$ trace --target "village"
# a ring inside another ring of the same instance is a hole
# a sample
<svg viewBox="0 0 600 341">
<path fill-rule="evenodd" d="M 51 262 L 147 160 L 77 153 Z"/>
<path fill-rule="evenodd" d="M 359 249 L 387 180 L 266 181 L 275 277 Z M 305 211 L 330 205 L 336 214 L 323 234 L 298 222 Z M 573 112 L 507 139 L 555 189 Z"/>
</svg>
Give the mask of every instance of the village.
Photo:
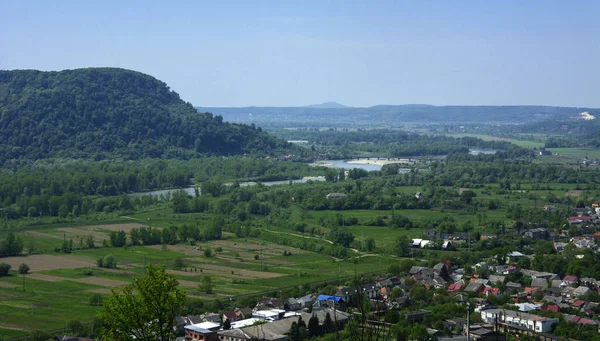
<svg viewBox="0 0 600 341">
<path fill-rule="evenodd" d="M 600 283 L 597 279 L 531 270 L 535 256 L 516 250 L 510 252 L 483 260 L 471 267 L 460 267 L 445 259 L 431 267 L 413 265 L 402 274 L 385 277 L 362 278 L 351 285 L 337 285 L 335 293 L 315 292 L 298 298 L 259 298 L 254 307 L 242 307 L 227 311 L 178 318 L 178 329 L 182 340 L 204 341 L 221 340 L 227 341 L 260 340 L 280 341 L 293 339 L 290 334 L 300 325 L 305 337 L 316 336 L 342 329 L 352 318 L 364 321 L 370 319 L 389 327 L 400 319 L 409 325 L 425 324 L 429 340 L 507 340 L 512 335 L 525 335 L 545 340 L 566 340 L 551 333 L 561 320 L 573 326 L 599 329 L 600 295 Z M 522 235 L 535 240 L 551 241 L 557 255 L 568 252 L 577 259 L 583 259 L 599 250 L 596 241 L 600 236 L 600 232 L 594 232 L 600 209 L 600 202 L 594 202 L 593 207 L 574 208 L 574 215 L 568 218 L 568 226 L 557 234 L 542 227 L 521 231 Z M 461 314 L 444 319 L 441 328 L 432 328 L 427 318 L 433 311 L 422 309 L 414 310 L 414 302 L 424 298 L 415 296 L 424 290 L 434 297 L 441 296 L 463 307 Z M 454 244 L 464 242 L 467 237 L 462 235 L 441 235 L 433 231 L 424 231 L 424 238 L 445 238 L 439 247 L 450 248 Z M 435 244 L 429 239 L 412 239 L 411 248 L 422 249 Z M 361 315 L 366 313 L 360 310 L 361 299 L 368 300 L 370 309 L 366 318 Z M 495 238 L 498 236 L 482 234 L 481 238 Z M 395 313 L 399 318 L 387 319 Z M 553 209 L 547 206 L 543 210 Z"/>
</svg>

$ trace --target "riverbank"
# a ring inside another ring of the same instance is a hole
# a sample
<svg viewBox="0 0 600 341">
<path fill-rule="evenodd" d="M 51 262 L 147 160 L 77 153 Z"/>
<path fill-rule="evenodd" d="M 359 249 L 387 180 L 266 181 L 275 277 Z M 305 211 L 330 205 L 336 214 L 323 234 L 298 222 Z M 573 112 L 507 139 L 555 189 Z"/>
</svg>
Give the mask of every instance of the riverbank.
<svg viewBox="0 0 600 341">
<path fill-rule="evenodd" d="M 381 166 L 389 164 L 404 163 L 411 163 L 415 162 L 409 159 L 393 158 L 378 159 L 374 158 L 375 159 L 360 159 L 347 161 L 348 164 L 370 165 L 376 165 Z"/>
</svg>

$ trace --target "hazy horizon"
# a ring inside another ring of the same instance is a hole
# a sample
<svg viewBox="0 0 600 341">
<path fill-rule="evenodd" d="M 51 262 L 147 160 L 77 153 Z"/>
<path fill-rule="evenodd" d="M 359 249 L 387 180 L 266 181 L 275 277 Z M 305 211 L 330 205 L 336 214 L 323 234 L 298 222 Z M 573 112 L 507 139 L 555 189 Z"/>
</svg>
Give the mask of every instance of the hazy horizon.
<svg viewBox="0 0 600 341">
<path fill-rule="evenodd" d="M 0 1 L 0 51 L 0 69 L 24 69 L 57 70 L 99 66 L 127 68 L 149 74 L 165 82 L 185 100 L 200 107 L 233 107 L 262 106 L 299 107 L 333 101 L 352 107 L 422 103 L 433 105 L 537 105 L 600 108 L 600 77 L 600 28 L 596 23 L 600 2 L 591 0 L 570 2 L 533 0 L 428 2 L 414 1 L 378 1 L 374 2 L 316 1 L 289 2 L 259 1 L 250 3 L 241 1 L 160 3 L 137 0 L 95 2 L 57 1 Z"/>
</svg>

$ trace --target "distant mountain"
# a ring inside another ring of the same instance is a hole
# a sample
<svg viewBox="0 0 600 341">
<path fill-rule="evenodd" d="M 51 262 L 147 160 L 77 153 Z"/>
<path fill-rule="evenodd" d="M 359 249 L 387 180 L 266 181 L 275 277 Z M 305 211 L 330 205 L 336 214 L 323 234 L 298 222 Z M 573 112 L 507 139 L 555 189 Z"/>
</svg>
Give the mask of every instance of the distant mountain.
<svg viewBox="0 0 600 341">
<path fill-rule="evenodd" d="M 381 105 L 365 108 L 346 107 L 342 108 L 292 107 L 250 107 L 232 108 L 202 107 L 196 108 L 201 111 L 209 111 L 223 116 L 226 121 L 244 123 L 254 123 L 261 126 L 280 127 L 377 127 L 391 127 L 409 124 L 517 124 L 550 121 L 571 121 L 580 119 L 580 113 L 585 112 L 592 116 L 599 117 L 600 109 L 565 107 L 537 106 L 438 106 L 418 104 L 408 105 Z"/>
<path fill-rule="evenodd" d="M 338 108 L 336 109 L 343 108 L 350 108 L 347 106 L 343 105 L 336 102 L 326 102 L 321 104 L 317 104 L 306 106 L 309 108 L 329 109 L 331 109 Z"/>
<path fill-rule="evenodd" d="M 148 75 L 129 70 L 113 68 L 88 68 L 55 72 L 28 70 L 0 71 L 0 165 L 11 159 L 36 159 L 54 157 L 94 158 L 119 157 L 134 159 L 145 157 L 171 157 L 186 158 L 201 154 L 224 155 L 247 153 L 259 153 L 265 155 L 294 148 L 291 144 L 273 137 L 252 126 L 224 122 L 221 116 L 208 113 L 198 113 L 190 104 L 185 102 L 164 83 Z"/>
</svg>

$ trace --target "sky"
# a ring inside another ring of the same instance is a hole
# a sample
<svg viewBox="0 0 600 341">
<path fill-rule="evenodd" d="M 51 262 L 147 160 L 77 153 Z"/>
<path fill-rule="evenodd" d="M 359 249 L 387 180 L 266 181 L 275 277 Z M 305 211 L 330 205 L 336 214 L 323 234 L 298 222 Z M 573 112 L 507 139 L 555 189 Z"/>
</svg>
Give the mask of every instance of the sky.
<svg viewBox="0 0 600 341">
<path fill-rule="evenodd" d="M 154 1 L 148 0 L 54 1 L 0 0 L 0 69 L 60 70 L 87 67 L 121 67 L 149 74 L 165 82 L 185 100 L 197 106 L 235 107 L 244 106 L 299 106 L 334 101 L 351 106 L 365 107 L 382 104 L 482 105 L 550 105 L 600 108 L 600 0 L 500 0 L 328 1 L 324 0 L 280 1 Z"/>
</svg>

